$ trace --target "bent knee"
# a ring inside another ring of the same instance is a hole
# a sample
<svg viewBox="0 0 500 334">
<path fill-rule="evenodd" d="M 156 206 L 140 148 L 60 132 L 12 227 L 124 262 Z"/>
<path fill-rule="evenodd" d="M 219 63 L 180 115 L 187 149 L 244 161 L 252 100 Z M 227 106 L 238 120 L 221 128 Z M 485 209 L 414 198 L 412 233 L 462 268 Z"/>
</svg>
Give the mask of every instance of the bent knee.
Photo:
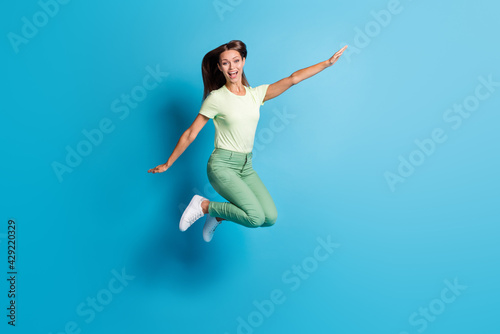
<svg viewBox="0 0 500 334">
<path fill-rule="evenodd" d="M 275 211 L 271 213 L 261 213 L 250 215 L 249 216 L 249 223 L 250 227 L 264 227 L 273 226 L 275 223 L 277 219 L 277 211 Z"/>
<path fill-rule="evenodd" d="M 267 215 L 265 219 L 264 224 L 261 226 L 273 226 L 275 223 L 277 219 L 277 213 L 276 213 L 272 215 Z"/>
<path fill-rule="evenodd" d="M 266 218 L 264 214 L 252 214 L 254 215 L 249 215 L 249 221 L 248 219 L 249 227 L 259 227 L 265 224 L 265 220 Z"/>
</svg>

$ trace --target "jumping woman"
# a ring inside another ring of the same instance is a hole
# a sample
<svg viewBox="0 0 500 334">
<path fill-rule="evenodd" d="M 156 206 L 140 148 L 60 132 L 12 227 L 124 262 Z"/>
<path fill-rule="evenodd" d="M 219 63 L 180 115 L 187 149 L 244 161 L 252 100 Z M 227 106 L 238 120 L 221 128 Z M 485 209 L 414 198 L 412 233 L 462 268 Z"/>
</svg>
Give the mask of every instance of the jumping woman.
<svg viewBox="0 0 500 334">
<path fill-rule="evenodd" d="M 242 41 L 234 40 L 207 53 L 202 60 L 202 74 L 204 85 L 203 103 L 197 116 L 191 125 L 181 136 L 167 162 L 147 171 L 157 173 L 166 171 L 195 139 L 209 119 L 213 119 L 215 130 L 214 148 L 207 163 L 207 172 L 209 181 L 215 190 L 229 202 L 215 202 L 195 194 L 181 217 L 179 229 L 184 232 L 197 220 L 208 213 L 203 230 L 204 241 L 210 242 L 215 230 L 222 220 L 228 220 L 250 228 L 271 226 L 277 221 L 277 209 L 269 192 L 252 166 L 252 152 L 255 134 L 260 114 L 260 107 L 264 102 L 279 96 L 289 88 L 331 66 L 337 61 L 347 47 L 346 45 L 327 60 L 295 72 L 290 76 L 269 85 L 261 85 L 254 88 L 250 87 L 244 72 L 244 67 L 247 55 L 246 45 Z"/>
</svg>

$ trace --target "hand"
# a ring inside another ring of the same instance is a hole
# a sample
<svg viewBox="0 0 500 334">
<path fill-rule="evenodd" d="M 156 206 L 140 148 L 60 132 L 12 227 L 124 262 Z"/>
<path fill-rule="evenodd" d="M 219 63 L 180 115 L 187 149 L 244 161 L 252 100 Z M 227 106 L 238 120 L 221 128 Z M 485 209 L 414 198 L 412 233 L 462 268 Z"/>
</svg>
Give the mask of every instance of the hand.
<svg viewBox="0 0 500 334">
<path fill-rule="evenodd" d="M 160 173 L 166 171 L 168 168 L 166 164 L 161 164 L 156 167 L 149 170 L 148 169 L 148 173 Z"/>
<path fill-rule="evenodd" d="M 327 62 L 329 67 L 330 66 L 333 65 L 339 58 L 345 50 L 347 47 L 347 45 L 345 46 L 334 54 Z"/>
</svg>

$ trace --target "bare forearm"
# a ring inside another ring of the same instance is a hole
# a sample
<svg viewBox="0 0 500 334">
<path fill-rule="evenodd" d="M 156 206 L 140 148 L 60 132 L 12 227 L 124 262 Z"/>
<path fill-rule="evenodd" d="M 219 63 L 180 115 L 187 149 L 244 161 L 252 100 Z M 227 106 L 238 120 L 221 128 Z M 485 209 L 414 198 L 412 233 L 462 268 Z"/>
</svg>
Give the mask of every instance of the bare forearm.
<svg viewBox="0 0 500 334">
<path fill-rule="evenodd" d="M 328 60 L 319 63 L 303 69 L 299 70 L 295 72 L 291 75 L 292 81 L 294 85 L 302 81 L 315 75 L 330 66 Z"/>
<path fill-rule="evenodd" d="M 170 167 L 186 149 L 189 145 L 193 142 L 194 138 L 191 138 L 189 130 L 186 130 L 181 136 L 176 145 L 172 153 L 165 164 L 168 167 Z"/>
<path fill-rule="evenodd" d="M 333 65 L 338 59 L 342 54 L 347 47 L 347 45 L 341 49 L 334 54 L 331 58 L 327 60 L 303 69 L 299 70 L 295 72 L 291 75 L 272 84 L 268 88 L 265 96 L 263 102 L 274 98 L 280 95 L 292 86 L 312 76 Z"/>
</svg>

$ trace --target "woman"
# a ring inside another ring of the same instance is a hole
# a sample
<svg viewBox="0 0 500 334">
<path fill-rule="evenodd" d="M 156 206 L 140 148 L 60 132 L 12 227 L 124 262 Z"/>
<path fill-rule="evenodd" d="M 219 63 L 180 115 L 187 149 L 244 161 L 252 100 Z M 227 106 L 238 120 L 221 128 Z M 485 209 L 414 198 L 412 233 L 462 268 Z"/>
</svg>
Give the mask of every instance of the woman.
<svg viewBox="0 0 500 334">
<path fill-rule="evenodd" d="M 260 106 L 266 101 L 275 98 L 292 86 L 308 78 L 333 65 L 343 53 L 347 46 L 335 53 L 330 59 L 300 70 L 285 78 L 270 85 L 263 85 L 251 88 L 244 74 L 244 67 L 247 55 L 246 45 L 238 40 L 233 40 L 207 53 L 202 62 L 202 73 L 204 84 L 204 101 L 198 114 L 191 126 L 183 133 L 167 162 L 149 170 L 148 172 L 155 173 L 166 171 L 195 139 L 209 119 L 213 119 L 215 131 L 214 149 L 208 161 L 207 168 L 208 179 L 215 190 L 229 202 L 215 202 L 195 194 L 182 215 L 179 226 L 180 230 L 184 231 L 200 218 L 208 213 L 203 230 L 203 239 L 208 242 L 212 239 L 215 230 L 222 220 L 228 220 L 251 228 L 272 226 L 277 218 L 277 211 L 273 199 L 252 166 L 252 151 L 259 115 Z"/>
</svg>

